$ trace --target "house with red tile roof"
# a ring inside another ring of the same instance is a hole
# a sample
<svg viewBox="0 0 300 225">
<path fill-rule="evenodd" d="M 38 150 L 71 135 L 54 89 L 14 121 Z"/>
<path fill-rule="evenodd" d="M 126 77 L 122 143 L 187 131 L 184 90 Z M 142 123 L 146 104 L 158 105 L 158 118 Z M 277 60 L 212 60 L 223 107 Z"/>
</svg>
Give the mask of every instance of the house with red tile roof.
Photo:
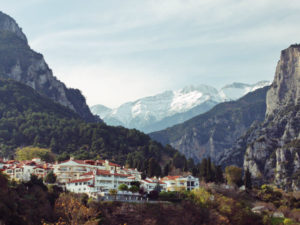
<svg viewBox="0 0 300 225">
<path fill-rule="evenodd" d="M 79 179 L 70 180 L 70 181 L 66 183 L 66 189 L 72 192 L 79 193 L 95 194 L 98 193 L 107 193 L 112 189 L 118 189 L 119 185 L 122 184 L 126 184 L 129 188 L 132 181 L 132 180 L 129 175 L 123 174 L 110 170 L 96 169 L 94 169 L 86 173 L 81 174 L 79 178 Z"/>
<path fill-rule="evenodd" d="M 40 178 L 44 178 L 51 169 L 52 171 L 52 166 L 36 158 L 36 159 L 32 160 L 28 160 L 19 162 L 17 161 L 9 161 L 5 162 L 5 166 L 3 168 L 3 172 L 7 174 L 11 179 L 26 181 L 30 180 L 31 175 L 35 175 L 39 177 Z"/>
<path fill-rule="evenodd" d="M 144 191 L 149 193 L 150 192 L 158 188 L 161 191 L 166 191 L 167 185 L 167 184 L 160 179 L 155 177 L 151 178 L 147 178 L 141 181 L 141 186 L 144 190 Z"/>
</svg>

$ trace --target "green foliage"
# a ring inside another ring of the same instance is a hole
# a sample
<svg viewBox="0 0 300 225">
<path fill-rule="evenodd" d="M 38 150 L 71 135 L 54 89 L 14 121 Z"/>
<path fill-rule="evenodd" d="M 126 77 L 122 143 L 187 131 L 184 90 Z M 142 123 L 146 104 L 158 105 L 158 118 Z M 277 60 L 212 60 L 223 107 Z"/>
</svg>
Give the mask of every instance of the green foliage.
<svg viewBox="0 0 300 225">
<path fill-rule="evenodd" d="M 284 225 L 292 225 L 293 223 L 293 221 L 291 219 L 287 218 L 285 218 L 283 222 Z"/>
<path fill-rule="evenodd" d="M 116 196 L 118 191 L 115 189 L 110 189 L 109 192 L 110 195 L 115 196 Z"/>
<path fill-rule="evenodd" d="M 139 187 L 134 185 L 132 185 L 129 189 L 130 192 L 135 193 L 139 192 Z"/>
<path fill-rule="evenodd" d="M 194 201 L 199 204 L 203 206 L 203 207 L 207 207 L 211 205 L 213 200 L 213 195 L 203 188 L 200 187 L 200 188 L 195 189 L 191 191 L 191 196 Z"/>
<path fill-rule="evenodd" d="M 258 192 L 258 196 L 262 201 L 269 202 L 273 203 L 276 207 L 279 207 L 281 204 L 282 196 L 283 196 L 281 192 L 279 191 L 274 190 L 271 186 L 265 184 L 261 186 L 261 190 Z"/>
<path fill-rule="evenodd" d="M 49 162 L 54 162 L 55 160 L 54 155 L 52 154 L 50 149 L 35 147 L 27 146 L 29 147 L 19 148 L 17 149 L 15 155 L 16 153 L 16 159 L 20 161 L 29 160 L 33 159 L 34 158 L 39 158 L 44 161 Z"/>
<path fill-rule="evenodd" d="M 164 176 L 168 176 L 170 171 L 170 166 L 168 162 L 164 167 L 163 174 Z"/>
<path fill-rule="evenodd" d="M 52 169 L 45 177 L 44 179 L 45 183 L 52 184 L 54 184 L 56 181 L 56 176 L 53 172 Z"/>
<path fill-rule="evenodd" d="M 134 181 L 130 182 L 131 187 L 132 186 L 135 186 L 139 188 L 140 188 L 141 183 L 138 181 Z"/>
<path fill-rule="evenodd" d="M 251 191 L 252 187 L 251 174 L 248 168 L 247 169 L 245 172 L 244 179 L 244 184 L 246 189 L 250 189 Z"/>
<path fill-rule="evenodd" d="M 238 167 L 234 166 L 227 166 L 225 169 L 225 174 L 227 181 L 230 185 L 238 185 L 240 182 L 242 178 L 242 169 Z"/>
<path fill-rule="evenodd" d="M 118 188 L 120 191 L 127 191 L 128 190 L 128 186 L 125 184 L 120 184 Z"/>
<path fill-rule="evenodd" d="M 148 163 L 148 168 L 147 173 L 148 177 L 159 176 L 163 175 L 161 173 L 161 168 L 157 161 L 153 158 L 150 158 L 149 162 Z"/>
<path fill-rule="evenodd" d="M 86 123 L 80 119 L 78 115 L 71 110 L 65 107 L 55 103 L 48 99 L 43 97 L 31 88 L 15 81 L 0 79 L 0 156 L 6 156 L 13 155 L 15 149 L 21 146 L 32 146 L 51 149 L 53 153 L 58 155 L 58 160 L 62 161 L 66 159 L 71 155 L 78 159 L 94 159 L 101 158 L 110 160 L 120 164 L 127 164 L 131 167 L 138 168 L 140 171 L 147 172 L 148 163 L 151 157 L 159 164 L 162 160 L 162 155 L 166 158 L 172 158 L 176 151 L 169 146 L 165 147 L 158 143 L 152 140 L 146 135 L 134 129 L 130 130 L 122 127 L 113 127 L 100 123 Z M 154 175 L 159 175 L 160 173 L 156 171 Z"/>
<path fill-rule="evenodd" d="M 48 188 L 44 185 L 42 180 L 37 178 L 36 176 L 32 176 L 29 182 L 16 183 L 12 186 L 8 186 L 7 178 L 3 177 L 0 171 L 0 184 L 1 188 L 0 195 L 0 221 L 4 224 L 10 225 L 11 224 L 25 225 L 26 224 L 41 224 L 41 220 L 48 221 L 52 221 L 56 219 L 53 212 L 54 203 L 59 194 L 60 190 L 54 186 L 48 192 Z"/>
<path fill-rule="evenodd" d="M 215 165 L 212 161 L 211 163 L 211 159 L 209 157 L 208 159 L 204 158 L 201 162 L 189 170 L 192 172 L 193 176 L 197 176 L 198 177 L 206 182 L 210 182 L 223 183 L 224 181 L 223 173 L 222 168 L 221 166 Z"/>
</svg>

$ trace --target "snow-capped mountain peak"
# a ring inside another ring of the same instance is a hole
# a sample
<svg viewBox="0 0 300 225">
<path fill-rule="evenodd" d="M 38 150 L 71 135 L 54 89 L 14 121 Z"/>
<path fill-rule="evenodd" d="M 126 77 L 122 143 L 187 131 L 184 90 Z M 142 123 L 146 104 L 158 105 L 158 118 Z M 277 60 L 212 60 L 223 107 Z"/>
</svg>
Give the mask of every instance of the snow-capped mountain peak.
<svg viewBox="0 0 300 225">
<path fill-rule="evenodd" d="M 135 128 L 147 132 L 163 129 L 169 126 L 182 122 L 207 111 L 220 102 L 237 99 L 252 91 L 270 84 L 268 81 L 262 81 L 252 85 L 240 83 L 234 83 L 225 86 L 218 91 L 216 88 L 206 85 L 191 85 L 175 91 L 166 91 L 156 95 L 139 99 L 133 102 L 127 102 L 114 109 L 110 109 L 102 105 L 98 105 L 91 107 L 91 111 L 101 117 L 104 121 L 110 125 L 121 125 L 130 128 Z"/>
</svg>

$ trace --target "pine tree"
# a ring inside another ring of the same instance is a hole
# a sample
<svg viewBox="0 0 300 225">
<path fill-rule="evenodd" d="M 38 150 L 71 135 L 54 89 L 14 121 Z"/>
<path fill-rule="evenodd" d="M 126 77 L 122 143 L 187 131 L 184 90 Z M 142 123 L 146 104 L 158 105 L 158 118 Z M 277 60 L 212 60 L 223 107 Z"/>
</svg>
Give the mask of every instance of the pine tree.
<svg viewBox="0 0 300 225">
<path fill-rule="evenodd" d="M 202 159 L 202 161 L 200 165 L 200 169 L 199 174 L 200 172 L 200 177 L 204 179 L 205 181 L 207 178 L 207 165 L 208 163 L 206 158 Z"/>
<path fill-rule="evenodd" d="M 251 190 L 252 188 L 251 174 L 248 168 L 247 169 L 244 176 L 244 182 L 245 188 Z"/>
<path fill-rule="evenodd" d="M 170 169 L 169 163 L 167 163 L 164 168 L 164 174 L 163 172 L 164 176 L 168 176 Z"/>
<path fill-rule="evenodd" d="M 215 179 L 216 182 L 219 183 L 224 183 L 224 178 L 222 168 L 221 166 L 216 166 Z"/>
<path fill-rule="evenodd" d="M 207 161 L 207 171 L 206 182 L 210 182 L 214 181 L 215 175 L 213 166 L 211 160 L 210 156 Z"/>
</svg>

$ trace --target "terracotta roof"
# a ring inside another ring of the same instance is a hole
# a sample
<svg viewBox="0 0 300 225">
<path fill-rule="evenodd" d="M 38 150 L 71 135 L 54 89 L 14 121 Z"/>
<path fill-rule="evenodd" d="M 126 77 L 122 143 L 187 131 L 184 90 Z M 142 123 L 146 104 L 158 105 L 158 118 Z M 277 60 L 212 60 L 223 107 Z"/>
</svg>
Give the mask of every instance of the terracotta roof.
<svg viewBox="0 0 300 225">
<path fill-rule="evenodd" d="M 112 175 L 124 177 L 129 177 L 130 175 L 123 174 L 115 173 Z"/>
<path fill-rule="evenodd" d="M 72 183 L 85 182 L 92 180 L 92 178 L 83 178 L 85 179 L 81 179 L 73 180 L 67 183 Z"/>
<path fill-rule="evenodd" d="M 175 180 L 181 177 L 182 176 L 165 176 L 167 177 L 163 177 L 162 180 Z"/>
<path fill-rule="evenodd" d="M 97 176 L 102 175 L 114 175 L 110 173 L 111 172 L 107 170 L 103 170 L 97 169 L 96 174 Z M 93 171 L 89 171 L 89 172 L 83 174 L 80 176 L 90 176 L 94 174 L 94 172 Z"/>
<path fill-rule="evenodd" d="M 11 164 L 12 163 L 19 162 L 14 160 L 10 160 L 5 162 L 7 164 Z"/>
<path fill-rule="evenodd" d="M 107 163 L 109 164 L 109 166 L 122 167 L 119 165 L 111 162 Z"/>
<path fill-rule="evenodd" d="M 167 184 L 159 180 L 151 181 L 153 180 L 149 180 L 145 179 L 147 180 L 142 180 L 148 183 L 154 183 L 165 184 Z"/>
<path fill-rule="evenodd" d="M 79 175 L 81 176 L 88 176 L 93 175 L 93 171 L 89 171 L 89 172 Z"/>
</svg>

